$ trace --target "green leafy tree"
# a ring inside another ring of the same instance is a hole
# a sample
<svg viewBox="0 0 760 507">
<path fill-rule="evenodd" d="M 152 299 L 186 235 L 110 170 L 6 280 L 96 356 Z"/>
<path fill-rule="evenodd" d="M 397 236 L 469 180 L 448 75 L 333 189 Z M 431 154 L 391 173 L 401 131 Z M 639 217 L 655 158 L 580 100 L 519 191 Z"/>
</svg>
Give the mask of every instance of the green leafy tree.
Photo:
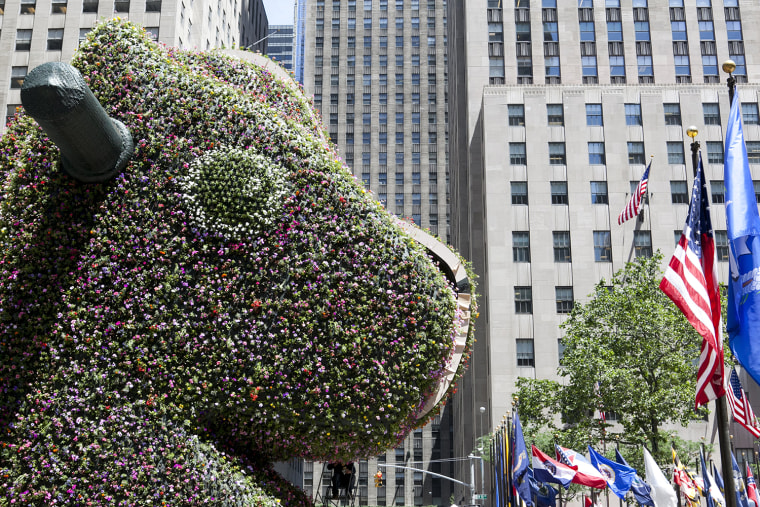
<svg viewBox="0 0 760 507">
<path fill-rule="evenodd" d="M 691 421 L 701 419 L 708 413 L 706 409 L 694 410 L 697 363 L 702 340 L 683 315 L 660 289 L 662 255 L 658 252 L 654 257 L 637 259 L 615 274 L 612 280 L 599 282 L 587 303 L 577 303 L 569 317 L 563 324 L 565 351 L 558 371 L 561 381 L 521 378 L 517 383 L 520 414 L 528 437 L 538 441 L 546 441 L 546 432 L 560 444 L 580 450 L 603 440 L 640 447 L 644 443 L 662 460 L 669 458 L 669 442 L 675 441 L 679 451 L 689 455 L 690 445 L 661 430 L 663 423 L 677 423 L 685 426 Z M 602 422 L 597 414 L 602 409 L 620 425 L 621 433 L 611 433 L 611 424 Z M 633 462 L 640 462 L 640 456 L 632 455 Z"/>
</svg>

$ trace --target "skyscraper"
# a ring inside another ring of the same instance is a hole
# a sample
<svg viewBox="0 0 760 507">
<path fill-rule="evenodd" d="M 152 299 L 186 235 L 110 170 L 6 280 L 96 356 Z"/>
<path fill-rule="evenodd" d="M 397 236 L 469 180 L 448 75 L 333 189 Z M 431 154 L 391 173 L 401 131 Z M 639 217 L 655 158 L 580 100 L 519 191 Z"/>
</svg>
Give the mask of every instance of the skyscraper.
<svg viewBox="0 0 760 507">
<path fill-rule="evenodd" d="M 307 93 L 312 94 L 331 138 L 356 176 L 392 212 L 430 230 L 445 241 L 447 237 L 446 85 L 447 75 L 445 0 L 310 0 L 306 5 L 304 84 Z"/>
<path fill-rule="evenodd" d="M 725 282 L 728 270 L 723 177 L 723 130 L 729 109 L 728 92 L 719 75 L 720 61 L 734 59 L 752 171 L 760 169 L 760 121 L 758 114 L 758 53 L 760 42 L 750 31 L 760 20 L 758 3 L 741 0 L 450 0 L 448 13 L 450 61 L 449 83 L 452 244 L 474 264 L 479 280 L 481 314 L 477 324 L 478 337 L 470 367 L 453 405 L 454 425 L 461 439 L 456 439 L 454 454 L 470 451 L 481 405 L 489 407 L 488 422 L 492 428 L 509 412 L 517 377 L 555 378 L 562 351 L 560 326 L 576 300 L 584 300 L 598 281 L 609 278 L 629 260 L 661 250 L 668 260 L 686 220 L 692 172 L 686 126 L 697 125 L 710 190 L 721 281 Z M 618 226 L 616 219 L 652 157 L 649 200 L 641 217 Z M 698 439 L 699 427 L 692 426 L 683 436 Z M 466 477 L 469 471 L 460 469 L 456 478 Z M 760 193 L 760 172 L 755 185 Z"/>
<path fill-rule="evenodd" d="M 308 0 L 296 0 L 294 7 L 294 33 L 293 56 L 294 73 L 296 80 L 303 85 L 304 55 L 305 46 L 306 12 L 306 5 Z"/>
<path fill-rule="evenodd" d="M 293 25 L 269 25 L 268 31 L 267 50 L 267 55 L 276 61 L 287 70 L 293 70 L 293 55 L 294 29 Z"/>
<path fill-rule="evenodd" d="M 248 46 L 266 35 L 267 21 L 262 0 L 138 0 L 0 0 L 0 108 L 6 116 L 12 116 L 21 104 L 20 89 L 24 78 L 29 70 L 47 61 L 69 61 L 79 43 L 100 19 L 120 16 L 143 26 L 159 42 L 188 49 L 195 48 L 204 50 L 219 47 L 231 47 Z M 4 121 L 0 129 L 4 131 Z"/>
<path fill-rule="evenodd" d="M 448 217 L 446 136 L 447 107 L 446 2 L 441 0 L 300 0 L 296 4 L 296 37 L 294 60 L 296 77 L 300 82 L 299 69 L 303 60 L 303 83 L 307 94 L 312 94 L 325 126 L 348 167 L 390 212 L 411 220 L 447 241 L 447 223 Z M 363 505 L 446 505 L 451 493 L 451 482 L 424 473 L 419 469 L 450 476 L 450 417 L 447 409 L 435 422 L 415 432 L 399 447 L 378 458 L 358 463 L 358 504 Z M 323 476 L 321 463 L 305 465 L 306 490 L 320 495 L 329 484 L 329 472 Z M 384 484 L 377 489 L 367 480 L 379 470 L 384 472 Z"/>
</svg>

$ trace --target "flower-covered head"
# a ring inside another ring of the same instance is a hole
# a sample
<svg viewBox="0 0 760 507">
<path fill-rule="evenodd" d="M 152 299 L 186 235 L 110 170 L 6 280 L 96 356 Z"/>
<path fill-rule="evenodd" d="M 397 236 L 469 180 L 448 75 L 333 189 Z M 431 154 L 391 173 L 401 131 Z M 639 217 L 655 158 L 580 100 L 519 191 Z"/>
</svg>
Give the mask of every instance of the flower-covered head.
<svg viewBox="0 0 760 507">
<path fill-rule="evenodd" d="M 194 54 L 157 47 L 140 28 L 115 20 L 99 25 L 83 44 L 73 61 L 108 114 L 126 125 L 133 138 L 136 152 L 125 169 L 112 180 L 102 184 L 81 184 L 61 171 L 59 152 L 32 119 L 23 115 L 11 123 L 0 145 L 3 189 L 0 204 L 0 437 L 0 472 L 22 478 L 16 487 L 44 496 L 81 495 L 89 476 L 104 475 L 93 491 L 115 498 L 161 491 L 203 498 L 203 489 L 223 475 L 230 490 L 249 495 L 246 480 L 263 463 L 284 458 L 343 459 L 372 456 L 396 444 L 409 430 L 425 422 L 423 406 L 437 388 L 455 351 L 458 313 L 456 287 L 442 275 L 430 258 L 358 184 L 327 141 L 307 99 L 295 85 L 281 82 L 259 67 L 219 53 Z M 171 478 L 172 466 L 181 467 L 184 484 Z M 122 470 L 132 470 L 134 477 L 119 478 Z M 41 474 L 26 473 L 30 462 Z M 130 484 L 147 484 L 137 493 Z"/>
</svg>

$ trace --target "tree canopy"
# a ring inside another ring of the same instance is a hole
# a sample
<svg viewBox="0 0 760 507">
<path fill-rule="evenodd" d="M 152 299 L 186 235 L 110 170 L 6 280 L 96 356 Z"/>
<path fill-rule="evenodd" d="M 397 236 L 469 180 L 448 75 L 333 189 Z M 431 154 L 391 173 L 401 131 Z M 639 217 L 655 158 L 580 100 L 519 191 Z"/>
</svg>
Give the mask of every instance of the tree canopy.
<svg viewBox="0 0 760 507">
<path fill-rule="evenodd" d="M 697 364 L 702 339 L 679 310 L 660 289 L 662 255 L 658 252 L 653 258 L 638 258 L 616 273 L 611 281 L 603 280 L 597 284 L 587 303 L 577 303 L 563 326 L 565 350 L 558 369 L 559 380 L 520 378 L 517 383 L 520 414 L 528 434 L 537 441 L 545 440 L 548 433 L 565 445 L 582 449 L 589 443 L 594 444 L 603 439 L 640 446 L 644 444 L 663 457 L 673 437 L 660 429 L 665 423 L 676 423 L 685 426 L 691 421 L 705 417 L 707 410 L 694 411 L 694 404 Z M 600 410 L 607 414 L 606 424 L 599 416 Z M 613 433 L 612 420 L 620 425 Z"/>
</svg>

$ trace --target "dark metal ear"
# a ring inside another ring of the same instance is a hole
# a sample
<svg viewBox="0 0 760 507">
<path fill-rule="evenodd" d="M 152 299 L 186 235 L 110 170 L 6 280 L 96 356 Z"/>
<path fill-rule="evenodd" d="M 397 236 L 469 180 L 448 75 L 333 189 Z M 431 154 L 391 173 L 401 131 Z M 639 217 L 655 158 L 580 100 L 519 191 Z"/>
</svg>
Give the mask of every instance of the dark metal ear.
<svg viewBox="0 0 760 507">
<path fill-rule="evenodd" d="M 64 171 L 77 180 L 87 183 L 98 183 L 107 181 L 124 169 L 135 150 L 130 132 L 124 124 L 109 117 L 85 82 L 79 71 L 70 65 L 59 62 L 48 62 L 33 69 L 26 77 L 21 89 L 21 98 L 25 111 L 36 120 L 50 138 L 60 149 Z"/>
</svg>

